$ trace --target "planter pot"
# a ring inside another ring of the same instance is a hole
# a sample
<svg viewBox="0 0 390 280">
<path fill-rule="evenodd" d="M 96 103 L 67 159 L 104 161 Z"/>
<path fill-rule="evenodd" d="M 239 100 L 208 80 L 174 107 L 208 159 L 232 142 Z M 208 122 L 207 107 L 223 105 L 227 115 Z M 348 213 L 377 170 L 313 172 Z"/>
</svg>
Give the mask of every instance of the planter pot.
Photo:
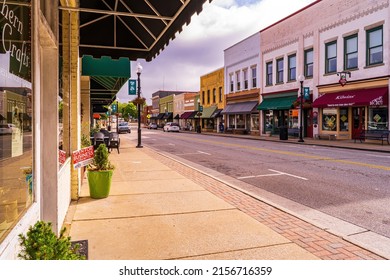
<svg viewBox="0 0 390 280">
<path fill-rule="evenodd" d="M 110 190 L 113 172 L 113 170 L 108 170 L 104 171 L 88 171 L 87 173 L 88 181 L 89 185 L 90 197 L 95 199 L 104 198 L 108 197 Z"/>
</svg>

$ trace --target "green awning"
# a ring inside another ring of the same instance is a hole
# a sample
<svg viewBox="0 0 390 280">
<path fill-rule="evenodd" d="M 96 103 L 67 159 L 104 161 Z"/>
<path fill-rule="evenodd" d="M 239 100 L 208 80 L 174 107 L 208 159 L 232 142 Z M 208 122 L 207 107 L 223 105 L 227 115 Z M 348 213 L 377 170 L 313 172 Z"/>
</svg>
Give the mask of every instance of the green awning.
<svg viewBox="0 0 390 280">
<path fill-rule="evenodd" d="M 297 98 L 297 96 L 288 96 L 284 97 L 268 98 L 267 98 L 262 101 L 257 108 L 259 110 L 284 110 L 291 109 L 293 103 Z"/>
<path fill-rule="evenodd" d="M 217 107 L 215 106 L 211 106 L 209 107 L 203 107 L 203 111 L 201 116 L 199 117 L 204 118 L 211 118 L 212 113 L 213 114 Z"/>
</svg>

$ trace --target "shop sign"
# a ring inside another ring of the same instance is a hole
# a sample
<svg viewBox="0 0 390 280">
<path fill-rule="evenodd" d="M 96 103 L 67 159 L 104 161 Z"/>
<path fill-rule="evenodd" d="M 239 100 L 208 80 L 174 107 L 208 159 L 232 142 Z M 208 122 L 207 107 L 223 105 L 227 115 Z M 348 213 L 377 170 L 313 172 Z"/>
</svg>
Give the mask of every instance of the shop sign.
<svg viewBox="0 0 390 280">
<path fill-rule="evenodd" d="M 9 72 L 19 77 L 31 82 L 31 27 L 30 29 L 31 21 L 31 7 L 24 5 L 19 5 L 15 4 L 15 1 L 10 1 L 4 0 L 0 2 L 0 41 L 0 53 L 9 55 Z"/>
<path fill-rule="evenodd" d="M 304 87 L 303 89 L 304 95 L 304 99 L 306 100 L 310 100 L 310 88 L 308 87 Z"/>
<path fill-rule="evenodd" d="M 62 150 L 59 150 L 59 164 L 62 165 L 65 163 L 66 159 L 66 152 Z"/>
<path fill-rule="evenodd" d="M 134 79 L 129 79 L 128 84 L 128 95 L 136 95 L 136 80 Z"/>
<path fill-rule="evenodd" d="M 72 157 L 74 168 L 79 168 L 85 166 L 86 166 L 92 162 L 94 155 L 94 150 L 93 146 L 89 146 L 80 150 L 75 151 L 72 153 Z"/>
</svg>

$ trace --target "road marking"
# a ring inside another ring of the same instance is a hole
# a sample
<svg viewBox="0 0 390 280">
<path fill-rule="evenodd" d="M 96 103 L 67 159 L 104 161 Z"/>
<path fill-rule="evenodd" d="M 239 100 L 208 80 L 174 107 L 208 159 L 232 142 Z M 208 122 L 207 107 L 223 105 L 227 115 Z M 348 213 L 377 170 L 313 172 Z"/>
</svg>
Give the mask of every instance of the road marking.
<svg viewBox="0 0 390 280">
<path fill-rule="evenodd" d="M 386 158 L 390 158 L 390 156 L 386 155 L 379 155 L 369 154 L 365 154 L 365 155 L 373 157 Z"/>
<path fill-rule="evenodd" d="M 303 177 L 287 173 L 284 172 L 271 169 L 267 169 L 270 171 L 276 173 L 269 174 L 265 174 L 259 175 L 253 176 L 255 175 L 247 176 L 238 177 L 235 179 L 246 179 L 262 177 L 272 176 L 276 176 L 285 175 L 293 177 L 299 179 L 304 180 L 308 180 L 308 179 Z"/>
<path fill-rule="evenodd" d="M 211 155 L 210 153 L 205 152 L 201 151 L 197 151 L 197 152 L 202 154 Z"/>
</svg>

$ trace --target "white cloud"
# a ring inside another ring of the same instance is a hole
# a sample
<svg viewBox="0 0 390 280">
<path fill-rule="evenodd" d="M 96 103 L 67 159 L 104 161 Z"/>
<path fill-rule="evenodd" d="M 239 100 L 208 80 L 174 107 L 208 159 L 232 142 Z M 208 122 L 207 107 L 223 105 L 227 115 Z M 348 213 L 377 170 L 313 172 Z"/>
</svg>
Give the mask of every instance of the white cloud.
<svg viewBox="0 0 390 280">
<path fill-rule="evenodd" d="M 161 90 L 199 91 L 200 86 L 200 76 L 207 74 L 223 66 L 223 51 L 238 42 L 315 1 L 313 0 L 214 0 L 210 5 L 208 1 L 203 5 L 203 10 L 198 17 L 196 13 L 191 19 L 189 26 L 184 26 L 182 33 L 176 35 L 176 39 L 172 41 L 159 56 L 150 62 L 140 61 L 144 68 L 141 78 L 142 95 L 146 97 L 149 105 L 152 93 Z M 127 98 L 127 83 L 120 92 L 119 97 L 121 101 Z M 136 77 L 135 71 L 131 76 Z M 134 63 L 132 68 L 136 68 Z"/>
</svg>

